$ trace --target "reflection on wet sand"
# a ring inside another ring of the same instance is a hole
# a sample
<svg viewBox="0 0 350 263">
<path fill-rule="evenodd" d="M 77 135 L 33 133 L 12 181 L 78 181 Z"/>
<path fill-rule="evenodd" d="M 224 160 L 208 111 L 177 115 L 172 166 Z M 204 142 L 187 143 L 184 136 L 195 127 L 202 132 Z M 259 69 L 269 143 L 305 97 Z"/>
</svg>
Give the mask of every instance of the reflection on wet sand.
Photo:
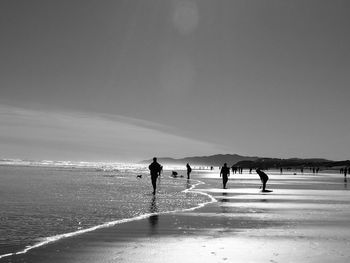
<svg viewBox="0 0 350 263">
<path fill-rule="evenodd" d="M 224 192 L 223 191 L 222 196 L 220 200 L 221 203 L 225 203 L 229 202 L 229 199 L 227 198 L 228 196 L 227 192 Z M 222 205 L 220 206 L 221 208 L 222 213 L 227 213 L 229 212 L 226 206 Z"/>
<path fill-rule="evenodd" d="M 192 186 L 189 179 L 187 179 L 186 184 L 186 189 L 190 189 Z"/>
<path fill-rule="evenodd" d="M 225 192 L 222 193 L 223 196 L 220 201 L 221 202 L 228 202 L 229 201 L 227 197 L 227 193 Z"/>
<path fill-rule="evenodd" d="M 152 215 L 148 218 L 150 227 L 150 234 L 152 235 L 157 234 L 157 227 L 159 219 L 159 216 L 156 214 L 155 214 L 153 215 Z M 158 208 L 155 195 L 153 196 L 151 200 L 149 212 L 153 214 L 153 213 L 157 213 L 158 212 Z"/>
</svg>

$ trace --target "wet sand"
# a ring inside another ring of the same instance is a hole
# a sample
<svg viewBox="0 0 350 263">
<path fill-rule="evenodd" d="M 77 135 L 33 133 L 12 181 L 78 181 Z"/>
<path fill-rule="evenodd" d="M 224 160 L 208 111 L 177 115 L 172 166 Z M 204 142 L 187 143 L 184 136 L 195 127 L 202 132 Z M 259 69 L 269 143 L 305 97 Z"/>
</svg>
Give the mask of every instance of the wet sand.
<svg viewBox="0 0 350 263">
<path fill-rule="evenodd" d="M 220 179 L 214 179 L 215 174 L 198 174 L 197 178 L 207 183 L 196 190 L 208 193 L 218 201 L 192 211 L 155 215 L 145 219 L 138 220 L 64 239 L 30 251 L 25 254 L 2 258 L 0 262 L 164 262 L 328 262 L 350 262 L 350 193 L 347 189 L 347 184 L 340 175 L 299 176 L 271 174 L 267 189 L 273 189 L 272 193 L 261 193 L 258 189 L 259 182 L 254 175 L 246 174 L 232 177 L 228 185 L 229 189 L 220 189 Z"/>
</svg>

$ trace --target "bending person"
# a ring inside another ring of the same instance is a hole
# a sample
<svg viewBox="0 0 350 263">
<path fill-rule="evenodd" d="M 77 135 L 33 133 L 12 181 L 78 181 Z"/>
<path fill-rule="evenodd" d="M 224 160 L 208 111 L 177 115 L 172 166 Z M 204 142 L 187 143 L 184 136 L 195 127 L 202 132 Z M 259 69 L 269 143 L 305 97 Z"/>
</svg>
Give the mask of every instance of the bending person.
<svg viewBox="0 0 350 263">
<path fill-rule="evenodd" d="M 259 176 L 262 183 L 262 191 L 265 192 L 266 190 L 266 184 L 269 178 L 267 174 L 262 171 L 258 168 L 257 170 L 256 168 L 256 172 Z"/>
</svg>

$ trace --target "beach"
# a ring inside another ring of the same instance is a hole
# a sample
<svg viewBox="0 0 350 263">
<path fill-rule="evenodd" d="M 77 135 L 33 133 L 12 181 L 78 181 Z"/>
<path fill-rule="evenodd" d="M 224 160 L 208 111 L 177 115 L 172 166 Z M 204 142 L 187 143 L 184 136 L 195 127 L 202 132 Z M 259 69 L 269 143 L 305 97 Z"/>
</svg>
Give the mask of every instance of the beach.
<svg viewBox="0 0 350 263">
<path fill-rule="evenodd" d="M 348 262 L 350 258 L 350 233 L 349 229 L 350 199 L 347 183 L 341 175 L 333 173 L 321 173 L 317 175 L 285 173 L 281 175 L 276 172 L 268 172 L 270 179 L 266 187 L 273 192 L 263 194 L 259 189 L 259 181 L 256 174 L 231 175 L 227 189 L 221 189 L 221 182 L 217 171 L 195 171 L 191 180 L 193 184 L 198 180 L 205 183 L 196 185 L 192 191 L 210 195 L 213 199 L 202 206 L 181 211 L 153 213 L 142 218 L 61 239 L 30 250 L 26 253 L 11 256 L 0 259 L 1 262 L 201 262 Z M 157 195 L 153 201 L 157 207 Z M 181 177 L 173 180 L 186 180 Z"/>
</svg>

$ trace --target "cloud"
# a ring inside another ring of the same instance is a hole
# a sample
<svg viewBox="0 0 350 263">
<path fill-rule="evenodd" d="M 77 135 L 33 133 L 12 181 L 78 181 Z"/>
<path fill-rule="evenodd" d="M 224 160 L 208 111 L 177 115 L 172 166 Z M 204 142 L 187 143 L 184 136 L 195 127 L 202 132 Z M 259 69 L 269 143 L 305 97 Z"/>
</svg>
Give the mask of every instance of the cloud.
<svg viewBox="0 0 350 263">
<path fill-rule="evenodd" d="M 73 112 L 56 112 L 32 110 L 4 106 L 0 106 L 0 155 L 5 158 L 53 159 L 58 160 L 83 160 L 106 161 L 134 161 L 155 156 L 168 156 L 177 157 L 201 154 L 214 153 L 221 150 L 219 146 L 170 133 L 171 128 L 155 123 L 114 115 L 102 115 Z"/>
</svg>

